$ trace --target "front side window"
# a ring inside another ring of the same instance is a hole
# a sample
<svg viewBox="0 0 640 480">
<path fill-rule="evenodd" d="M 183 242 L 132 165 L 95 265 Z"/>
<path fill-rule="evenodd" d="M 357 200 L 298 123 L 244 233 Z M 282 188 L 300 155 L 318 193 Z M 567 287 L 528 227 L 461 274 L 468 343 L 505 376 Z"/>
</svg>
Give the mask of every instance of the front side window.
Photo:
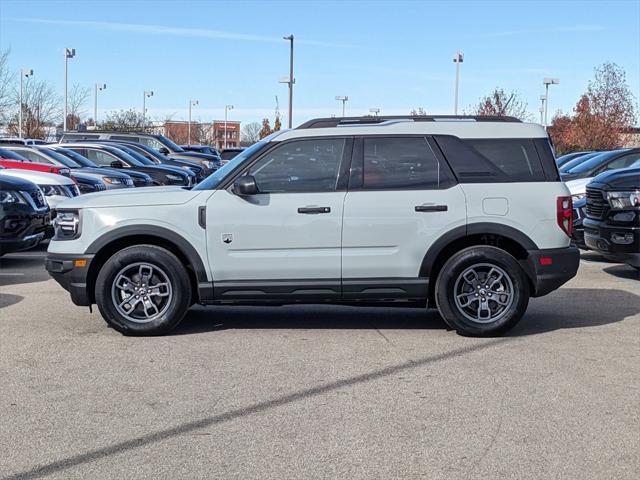
<svg viewBox="0 0 640 480">
<path fill-rule="evenodd" d="M 424 137 L 373 137 L 364 139 L 363 174 L 363 189 L 435 189 L 450 185 L 451 177 L 448 173 L 448 168 L 444 167 L 440 163 Z"/>
<path fill-rule="evenodd" d="M 258 188 L 261 193 L 321 192 L 335 191 L 337 187 L 338 175 L 345 146 L 345 138 L 327 138 L 325 139 L 312 139 L 287 142 L 274 148 L 249 169 L 249 174 L 255 177 Z"/>
<path fill-rule="evenodd" d="M 112 162 L 118 159 L 103 151 L 97 150 L 87 150 L 87 158 L 95 163 L 100 166 L 110 167 Z"/>
<path fill-rule="evenodd" d="M 41 163 L 52 164 L 53 162 L 45 157 L 31 150 L 20 150 L 19 153 L 22 156 L 26 158 L 32 162 L 37 162 Z"/>
</svg>

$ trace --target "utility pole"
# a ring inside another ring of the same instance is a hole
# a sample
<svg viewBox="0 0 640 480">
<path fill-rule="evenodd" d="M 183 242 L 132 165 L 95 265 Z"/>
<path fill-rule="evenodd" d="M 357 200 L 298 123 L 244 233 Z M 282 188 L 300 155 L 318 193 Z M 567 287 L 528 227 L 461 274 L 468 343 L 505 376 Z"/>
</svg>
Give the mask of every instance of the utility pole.
<svg viewBox="0 0 640 480">
<path fill-rule="evenodd" d="M 63 131 L 67 131 L 68 100 L 68 59 L 73 58 L 76 52 L 74 48 L 65 48 L 65 55 L 64 78 L 64 110 L 63 127 Z"/>
<path fill-rule="evenodd" d="M 187 144 L 191 146 L 191 126 L 192 110 L 192 106 L 197 106 L 198 104 L 198 100 L 189 100 L 189 110 L 188 131 L 188 139 Z"/>
<path fill-rule="evenodd" d="M 543 78 L 543 84 L 545 87 L 545 96 L 544 119 L 544 126 L 546 127 L 548 124 L 548 118 L 547 113 L 548 115 L 549 93 L 549 85 L 556 85 L 560 83 L 558 78 Z"/>
<path fill-rule="evenodd" d="M 101 91 L 107 88 L 107 84 L 102 84 L 100 85 L 96 83 L 94 86 L 94 128 L 97 129 L 98 111 L 97 106 L 98 102 L 97 97 L 98 99 L 98 91 Z"/>
<path fill-rule="evenodd" d="M 227 129 L 227 122 L 228 110 L 232 110 L 234 108 L 233 105 L 225 105 L 225 111 L 224 130 L 224 149 L 228 148 L 227 147 L 227 136 L 228 138 Z"/>
<path fill-rule="evenodd" d="M 542 125 L 544 121 L 543 118 L 543 114 L 545 110 L 546 96 L 547 95 L 540 95 L 541 106 L 539 110 L 540 114 L 540 122 Z"/>
<path fill-rule="evenodd" d="M 21 69 L 20 76 L 20 97 L 19 120 L 19 138 L 23 138 L 23 110 L 24 106 L 23 97 L 24 93 L 23 92 L 23 79 L 29 77 L 33 75 L 33 69 Z"/>
<path fill-rule="evenodd" d="M 458 51 L 454 56 L 453 61 L 456 65 L 455 91 L 454 96 L 454 115 L 458 115 L 458 101 L 459 81 L 459 77 L 460 63 L 463 63 L 464 59 L 464 54 Z"/>
<path fill-rule="evenodd" d="M 153 96 L 154 92 L 152 91 L 144 91 L 143 95 L 143 99 L 142 120 L 142 130 L 145 131 L 146 127 L 146 98 L 151 97 Z"/>
<path fill-rule="evenodd" d="M 342 116 L 344 119 L 345 115 L 345 107 L 346 101 L 348 101 L 349 96 L 335 96 L 335 100 L 343 102 L 342 103 Z"/>
<path fill-rule="evenodd" d="M 292 34 L 287 36 L 282 39 L 290 41 L 290 68 L 289 77 L 287 82 L 289 87 L 289 95 L 288 118 L 288 128 L 291 129 L 292 127 L 293 95 L 293 86 L 295 82 L 294 75 L 294 35 Z"/>
</svg>

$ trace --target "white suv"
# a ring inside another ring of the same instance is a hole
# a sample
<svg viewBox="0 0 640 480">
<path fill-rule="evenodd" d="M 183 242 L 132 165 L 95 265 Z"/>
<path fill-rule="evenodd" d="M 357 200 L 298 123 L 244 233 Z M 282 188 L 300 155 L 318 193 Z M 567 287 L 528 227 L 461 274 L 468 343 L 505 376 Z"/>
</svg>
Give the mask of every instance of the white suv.
<svg viewBox="0 0 640 480">
<path fill-rule="evenodd" d="M 580 254 L 571 246 L 571 197 L 560 179 L 544 128 L 506 117 L 365 117 L 312 120 L 293 130 L 278 132 L 251 146 L 194 188 L 160 187 L 99 193 L 70 200 L 57 210 L 56 235 L 48 248 L 47 270 L 70 293 L 74 304 L 88 306 L 96 303 L 108 325 L 127 335 L 163 334 L 176 327 L 192 304 L 250 304 L 335 303 L 357 305 L 410 305 L 438 308 L 446 323 L 464 335 L 494 335 L 507 331 L 523 316 L 530 297 L 545 295 L 576 275 Z"/>
</svg>

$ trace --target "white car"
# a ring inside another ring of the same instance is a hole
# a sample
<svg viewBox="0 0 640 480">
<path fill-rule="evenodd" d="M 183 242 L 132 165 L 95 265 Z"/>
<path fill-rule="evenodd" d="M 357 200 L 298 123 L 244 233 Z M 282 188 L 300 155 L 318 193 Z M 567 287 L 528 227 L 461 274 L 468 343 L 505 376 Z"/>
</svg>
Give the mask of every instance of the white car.
<svg viewBox="0 0 640 480">
<path fill-rule="evenodd" d="M 593 177 L 586 178 L 581 178 L 567 181 L 565 183 L 570 192 L 573 203 L 585 197 L 586 195 L 586 187 L 593 179 Z"/>
<path fill-rule="evenodd" d="M 293 303 L 369 305 L 398 305 L 437 308 L 447 324 L 463 335 L 499 335 L 515 325 L 524 315 L 530 297 L 542 296 L 560 287 L 578 272 L 579 250 L 571 246 L 572 206 L 568 188 L 561 181 L 544 127 L 507 117 L 405 117 L 317 118 L 291 130 L 278 132 L 249 147 L 194 188 L 164 187 L 97 193 L 67 201 L 54 222 L 56 234 L 49 246 L 45 268 L 70 294 L 74 304 L 89 306 L 96 303 L 107 324 L 127 335 L 154 335 L 168 332 L 178 324 L 192 304 L 289 304 Z"/>
<path fill-rule="evenodd" d="M 0 169 L 0 175 L 10 176 L 24 179 L 32 182 L 39 186 L 45 197 L 49 206 L 52 211 L 62 202 L 79 195 L 79 190 L 75 182 L 68 177 L 55 174 L 22 169 Z"/>
</svg>

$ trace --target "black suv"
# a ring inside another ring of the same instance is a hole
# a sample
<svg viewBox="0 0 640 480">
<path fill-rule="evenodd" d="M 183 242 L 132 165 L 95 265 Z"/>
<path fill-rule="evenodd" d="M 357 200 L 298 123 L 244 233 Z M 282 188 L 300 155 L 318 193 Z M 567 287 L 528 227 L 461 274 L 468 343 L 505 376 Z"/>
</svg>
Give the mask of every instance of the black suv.
<svg viewBox="0 0 640 480">
<path fill-rule="evenodd" d="M 46 229 L 50 221 L 50 213 L 48 205 L 40 189 L 32 182 L 14 177 L 0 175 L 0 257 L 4 254 L 27 249 L 35 246 L 44 238 Z"/>
<path fill-rule="evenodd" d="M 640 168 L 629 168 L 629 169 L 607 172 L 596 177 L 586 187 L 586 217 L 583 221 L 586 247 L 598 251 L 610 259 L 627 263 L 640 270 Z"/>
</svg>

